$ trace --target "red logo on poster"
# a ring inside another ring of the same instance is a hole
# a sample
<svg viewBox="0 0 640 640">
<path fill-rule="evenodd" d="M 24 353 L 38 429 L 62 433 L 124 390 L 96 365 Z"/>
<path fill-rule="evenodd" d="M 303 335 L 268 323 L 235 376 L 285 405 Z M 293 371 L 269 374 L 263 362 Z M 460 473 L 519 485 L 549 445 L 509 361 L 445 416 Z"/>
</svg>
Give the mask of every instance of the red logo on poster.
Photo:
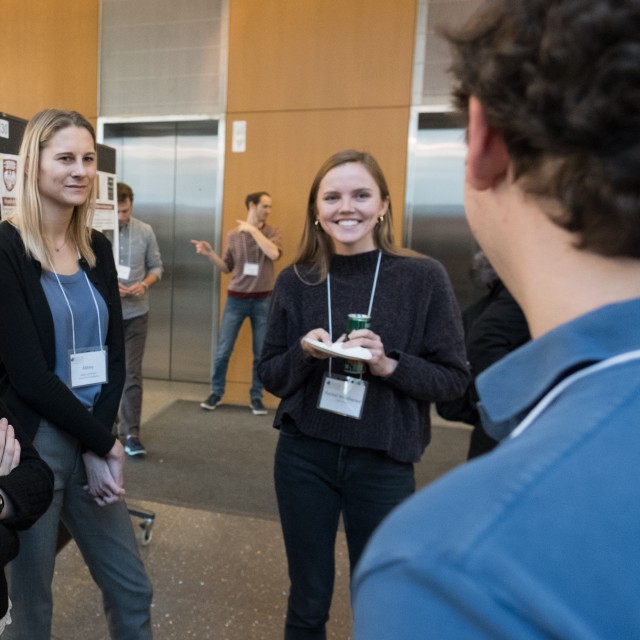
<svg viewBox="0 0 640 640">
<path fill-rule="evenodd" d="M 12 159 L 3 159 L 3 181 L 8 192 L 12 191 L 16 183 L 17 171 L 17 161 Z"/>
</svg>

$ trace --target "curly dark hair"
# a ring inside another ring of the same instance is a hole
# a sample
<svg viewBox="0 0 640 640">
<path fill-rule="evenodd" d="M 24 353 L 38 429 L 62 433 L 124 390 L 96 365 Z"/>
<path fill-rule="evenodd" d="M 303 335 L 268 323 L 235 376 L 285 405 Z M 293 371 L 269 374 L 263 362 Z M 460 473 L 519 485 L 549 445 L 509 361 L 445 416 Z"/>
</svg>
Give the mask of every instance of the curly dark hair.
<svg viewBox="0 0 640 640">
<path fill-rule="evenodd" d="M 560 226 L 577 234 L 579 247 L 602 255 L 640 258 L 640 2 L 636 0 L 488 0 L 462 29 L 444 32 L 453 49 L 454 103 L 466 115 L 470 95 L 481 101 L 490 123 L 501 131 L 514 164 L 515 175 L 526 192 L 541 199 L 549 216 Z"/>
</svg>

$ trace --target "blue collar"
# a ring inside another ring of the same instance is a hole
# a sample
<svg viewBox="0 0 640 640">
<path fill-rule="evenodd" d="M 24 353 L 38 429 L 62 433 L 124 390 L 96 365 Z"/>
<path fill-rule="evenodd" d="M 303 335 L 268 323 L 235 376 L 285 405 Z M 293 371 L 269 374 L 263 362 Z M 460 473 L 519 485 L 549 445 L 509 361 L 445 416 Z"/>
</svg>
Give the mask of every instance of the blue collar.
<svg viewBox="0 0 640 640">
<path fill-rule="evenodd" d="M 640 348 L 640 297 L 629 301 L 607 305 L 560 326 L 516 350 L 482 373 L 475 381 L 481 401 L 478 406 L 484 428 L 494 438 L 502 440 L 512 431 L 545 393 L 566 376 L 581 368 L 627 351 Z"/>
</svg>

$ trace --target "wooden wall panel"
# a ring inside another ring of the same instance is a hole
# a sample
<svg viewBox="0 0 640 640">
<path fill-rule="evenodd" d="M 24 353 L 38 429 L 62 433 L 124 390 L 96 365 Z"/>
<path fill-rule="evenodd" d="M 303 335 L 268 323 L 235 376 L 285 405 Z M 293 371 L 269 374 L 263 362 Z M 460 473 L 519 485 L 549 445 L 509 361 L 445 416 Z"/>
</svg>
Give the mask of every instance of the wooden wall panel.
<svg viewBox="0 0 640 640">
<path fill-rule="evenodd" d="M 406 105 L 410 99 L 417 0 L 230 0 L 228 111 L 317 109 Z"/>
<path fill-rule="evenodd" d="M 28 119 L 42 109 L 50 107 L 76 109 L 95 124 L 97 119 L 99 0 L 3 0 L 0 24 L 0 54 L 2 62 L 2 73 L 0 77 L 0 111 Z"/>
<path fill-rule="evenodd" d="M 234 120 L 245 120 L 247 124 L 247 153 L 235 153 L 231 152 L 231 135 L 232 119 L 227 122 L 225 165 L 224 217 L 223 226 L 225 232 L 234 227 L 246 193 L 263 188 L 273 196 L 272 222 L 281 227 L 286 257 L 291 260 L 301 232 L 309 189 L 317 171 L 324 160 L 336 151 L 352 148 L 369 151 L 378 159 L 389 182 L 396 219 L 396 230 L 399 238 L 404 189 L 409 110 L 401 108 L 391 109 L 370 109 L 364 114 L 359 110 L 331 111 L 301 111 L 262 113 L 233 113 Z"/>
<path fill-rule="evenodd" d="M 273 197 L 272 222 L 282 229 L 284 253 L 277 270 L 291 263 L 301 234 L 308 192 L 315 173 L 326 158 L 340 149 L 355 148 L 372 151 L 382 166 L 390 186 L 393 205 L 396 237 L 401 239 L 413 67 L 416 8 L 416 0 L 268 0 L 230 0 L 228 99 L 223 207 L 223 231 L 233 228 L 244 197 L 251 190 L 266 189 Z M 248 324 L 243 329 L 229 367 L 226 402 L 247 403 L 251 374 L 251 336 Z M 234 119 L 247 122 L 247 147 L 244 153 L 231 152 L 232 126 Z M 278 399 L 266 397 L 264 403 L 274 408 Z M 225 291 L 229 277 L 223 277 L 222 287 Z"/>
</svg>

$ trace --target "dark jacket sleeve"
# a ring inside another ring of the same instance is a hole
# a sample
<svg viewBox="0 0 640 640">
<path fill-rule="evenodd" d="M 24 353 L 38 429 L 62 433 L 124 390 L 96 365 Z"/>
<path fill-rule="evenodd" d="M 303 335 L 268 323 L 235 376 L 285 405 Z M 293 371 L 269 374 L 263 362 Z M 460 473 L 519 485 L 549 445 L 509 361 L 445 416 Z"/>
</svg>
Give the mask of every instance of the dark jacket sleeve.
<svg viewBox="0 0 640 640">
<path fill-rule="evenodd" d="M 18 437 L 21 442 L 21 463 L 6 476 L 0 476 L 0 487 L 12 501 L 14 512 L 11 517 L 5 519 L 1 522 L 6 526 L 18 529 L 25 529 L 31 526 L 47 509 L 52 500 L 53 492 L 53 475 L 47 464 L 39 457 L 33 446 L 20 437 L 18 432 Z"/>
<path fill-rule="evenodd" d="M 11 414 L 5 405 L 0 400 L 0 418 L 5 417 L 12 426 L 21 449 L 19 465 L 7 475 L 0 475 L 0 488 L 12 502 L 13 508 L 13 514 L 2 521 L 3 525 L 17 529 L 25 529 L 31 526 L 47 509 L 52 500 L 54 484 L 53 475 L 49 467 L 41 458 L 33 446 L 26 437 L 19 424 Z"/>
<path fill-rule="evenodd" d="M 529 340 L 530 336 L 528 325 L 525 317 L 521 309 L 504 285 L 500 284 L 491 302 L 470 328 L 467 344 L 467 352 L 474 378 L 490 366 Z"/>
<path fill-rule="evenodd" d="M 102 234 L 94 233 L 94 247 L 98 261 L 96 268 L 87 271 L 109 306 L 109 328 L 107 338 L 109 358 L 109 381 L 105 384 L 93 414 L 87 411 L 73 393 L 54 373 L 55 351 L 53 319 L 40 280 L 40 264 L 26 258 L 19 235 L 2 224 L 3 228 L 0 237 L 0 347 L 1 373 L 0 392 L 8 408 L 20 421 L 28 440 L 32 440 L 42 416 L 78 439 L 84 447 L 105 456 L 115 443 L 112 427 L 124 380 L 123 347 L 121 310 L 117 287 L 117 279 L 109 242 Z"/>
<path fill-rule="evenodd" d="M 16 529 L 25 529 L 31 526 L 48 508 L 52 500 L 54 484 L 52 472 L 25 437 L 17 422 L 11 418 L 5 406 L 0 401 L 0 417 L 6 417 L 14 428 L 21 450 L 20 464 L 7 475 L 0 476 L 0 488 L 13 506 L 13 514 L 0 521 L 0 615 L 4 615 L 7 607 L 6 586 L 3 570 L 6 564 L 16 557 L 20 548 Z"/>
<path fill-rule="evenodd" d="M 530 339 L 528 324 L 520 307 L 502 283 L 498 282 L 484 300 L 464 311 L 469 320 L 465 322 L 467 353 L 472 376 L 472 380 L 464 394 L 459 398 L 450 402 L 439 402 L 436 406 L 439 415 L 446 419 L 464 422 L 474 425 L 479 424 L 479 416 L 476 409 L 478 398 L 474 379 L 487 368 Z"/>
</svg>

